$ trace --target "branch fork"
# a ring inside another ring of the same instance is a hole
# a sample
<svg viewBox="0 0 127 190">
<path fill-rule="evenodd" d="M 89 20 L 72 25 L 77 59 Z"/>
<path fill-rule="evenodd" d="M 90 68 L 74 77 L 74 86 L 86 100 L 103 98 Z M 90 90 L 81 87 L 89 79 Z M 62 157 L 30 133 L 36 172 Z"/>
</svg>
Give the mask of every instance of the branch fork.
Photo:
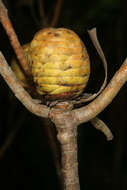
<svg viewBox="0 0 127 190">
<path fill-rule="evenodd" d="M 98 121 L 100 125 L 99 128 L 98 129 L 103 131 L 107 136 L 108 140 L 112 138 L 112 135 L 106 127 L 100 127 L 103 124 L 100 120 L 94 118 L 109 104 L 110 104 L 113 99 L 127 80 L 127 58 L 124 62 L 120 68 L 116 73 L 106 88 L 104 89 L 106 83 L 106 78 L 101 88 L 98 95 L 97 93 L 94 98 L 97 96 L 98 97 L 86 106 L 77 109 L 73 109 L 73 105 L 68 102 L 64 102 L 56 104 L 52 109 L 45 105 L 39 104 L 31 98 L 31 97 L 24 89 L 16 78 L 14 74 L 8 65 L 2 53 L 0 53 L 0 73 L 4 79 L 15 95 L 29 111 L 36 115 L 40 117 L 50 118 L 55 125 L 58 133 L 57 138 L 60 143 L 62 152 L 61 155 L 62 170 L 64 185 L 64 190 L 80 190 L 78 175 L 77 147 L 77 126 L 85 122 L 92 120 L 92 122 L 95 126 L 97 128 Z M 10 40 L 19 60 L 28 76 L 29 76 L 28 67 L 27 63 L 23 55 L 23 52 L 15 33 L 9 20 L 8 19 L 7 12 L 1 0 L 0 1 L 0 19 L 8 35 Z M 106 77 L 107 79 L 107 67 L 108 66 L 104 65 L 106 73 Z M 100 57 L 104 60 L 102 53 Z M 99 48 L 99 46 L 96 47 Z"/>
<path fill-rule="evenodd" d="M 73 117 L 71 110 L 71 108 L 68 102 L 64 102 L 64 103 L 58 105 L 50 110 L 50 114 L 49 116 L 54 123 L 57 129 L 58 135 L 57 133 L 57 138 L 61 146 L 61 157 L 62 171 L 64 187 L 65 190 L 80 190 L 78 174 L 78 169 L 77 150 L 77 127 L 76 122 Z"/>
</svg>

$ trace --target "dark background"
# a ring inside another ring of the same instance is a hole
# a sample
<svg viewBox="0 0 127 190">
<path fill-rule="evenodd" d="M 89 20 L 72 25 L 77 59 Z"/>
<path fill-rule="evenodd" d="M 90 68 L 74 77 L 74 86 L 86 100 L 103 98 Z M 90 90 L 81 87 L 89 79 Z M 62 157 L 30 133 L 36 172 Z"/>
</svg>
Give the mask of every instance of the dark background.
<svg viewBox="0 0 127 190">
<path fill-rule="evenodd" d="M 25 190 L 38 190 L 59 189 L 59 185 L 53 160 L 44 124 L 40 119 L 27 111 L 19 101 L 15 98 L 2 78 L 0 77 L 0 149 L 0 184 L 2 189 L 12 188 L 14 190 L 20 189 Z M 103 189 L 116 190 L 127 190 L 127 127 L 127 87 L 126 83 L 117 96 L 113 101 L 99 116 L 109 127 L 112 131 L 114 135 L 113 141 L 107 143 L 105 136 L 94 128 L 89 122 L 78 127 L 79 165 L 79 173 L 81 188 L 81 190 Z M 65 27 L 73 30 L 81 37 L 87 48 L 91 61 L 91 76 L 85 92 L 96 92 L 99 88 L 104 78 L 104 71 L 100 60 L 88 36 L 87 31 L 93 27 L 97 28 L 98 37 L 108 62 L 108 83 L 116 71 L 118 69 L 127 55 L 127 26 L 126 22 L 127 18 L 127 13 L 126 9 L 127 5 L 127 1 L 123 0 L 64 0 L 57 27 Z M 39 8 L 37 5 L 37 0 L 5 0 L 3 1 L 8 9 L 8 13 L 21 43 L 22 44 L 29 42 L 33 37 L 36 32 L 52 19 L 56 0 L 44 0 L 45 14 L 45 19 L 39 15 Z M 0 25 L 0 49 L 4 54 L 9 64 L 14 52 L 4 31 L 2 25 Z M 6 141 L 13 137 L 13 141 Z"/>
</svg>

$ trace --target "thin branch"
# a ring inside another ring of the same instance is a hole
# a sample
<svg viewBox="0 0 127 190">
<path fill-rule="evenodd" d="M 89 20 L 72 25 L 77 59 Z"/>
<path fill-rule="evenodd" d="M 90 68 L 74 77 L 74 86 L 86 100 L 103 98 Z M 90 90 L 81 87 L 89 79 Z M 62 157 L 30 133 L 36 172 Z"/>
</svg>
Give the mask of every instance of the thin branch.
<svg viewBox="0 0 127 190">
<path fill-rule="evenodd" d="M 3 77 L 6 82 L 11 89 L 15 95 L 28 110 L 38 116 L 44 117 L 48 117 L 49 109 L 47 106 L 43 105 L 42 105 L 35 103 L 34 99 L 31 98 L 31 97 L 24 89 L 16 78 L 10 67 L 8 65 L 4 57 L 0 51 L 0 73 Z"/>
<path fill-rule="evenodd" d="M 62 172 L 63 176 L 64 190 L 80 190 L 79 180 L 78 175 L 78 168 L 77 149 L 77 127 L 72 114 L 69 103 L 67 108 L 67 102 L 64 103 L 60 104 L 59 104 L 55 107 L 51 109 L 50 115 L 49 115 L 51 119 L 55 124 L 58 134 L 57 133 L 57 138 L 61 146 L 61 158 Z"/>
<path fill-rule="evenodd" d="M 64 185 L 64 190 L 80 190 L 79 180 L 78 175 L 78 166 L 77 149 L 77 129 L 75 126 L 65 125 L 67 126 L 62 126 L 62 130 L 61 130 L 59 125 L 59 130 L 57 127 L 58 133 L 58 139 L 60 143 L 61 147 L 61 159 L 62 169 Z M 67 129 L 68 127 L 68 131 Z M 64 136 L 65 134 L 65 138 Z"/>
<path fill-rule="evenodd" d="M 57 25 L 60 14 L 61 9 L 63 2 L 63 0 L 57 0 L 56 5 L 54 11 L 53 19 L 52 20 L 50 24 L 48 25 L 51 27 L 53 27 Z"/>
<path fill-rule="evenodd" d="M 47 26 L 47 22 L 44 8 L 44 0 L 39 0 L 37 1 L 38 5 L 38 10 L 40 18 L 40 21 L 41 27 L 44 26 L 42 27 Z"/>
<path fill-rule="evenodd" d="M 113 99 L 117 94 L 121 88 L 127 80 L 127 57 L 124 62 L 120 68 L 113 77 L 109 84 L 108 85 L 103 91 L 96 99 L 86 106 L 85 107 L 74 110 L 73 111 L 74 117 L 78 124 L 80 124 L 84 122 L 86 122 L 92 119 L 97 115 L 109 104 L 110 104 Z"/>
<path fill-rule="evenodd" d="M 45 17 L 44 4 L 43 0 L 38 0 L 37 3 L 38 3 L 39 13 L 41 19 L 44 19 Z"/>
<path fill-rule="evenodd" d="M 25 72 L 26 75 L 31 76 L 31 74 L 26 60 L 24 54 L 23 50 L 20 44 L 16 34 L 13 27 L 11 22 L 8 16 L 7 11 L 7 10 L 2 2 L 2 0 L 0 0 L 0 20 L 9 38 L 11 44 L 15 52 L 20 63 L 22 67 Z"/>
<path fill-rule="evenodd" d="M 104 132 L 104 134 L 109 142 L 111 140 L 113 139 L 113 135 L 111 131 L 108 127 L 103 121 L 96 117 L 91 120 L 90 121 L 93 126 L 98 130 L 100 130 L 103 134 Z"/>
</svg>

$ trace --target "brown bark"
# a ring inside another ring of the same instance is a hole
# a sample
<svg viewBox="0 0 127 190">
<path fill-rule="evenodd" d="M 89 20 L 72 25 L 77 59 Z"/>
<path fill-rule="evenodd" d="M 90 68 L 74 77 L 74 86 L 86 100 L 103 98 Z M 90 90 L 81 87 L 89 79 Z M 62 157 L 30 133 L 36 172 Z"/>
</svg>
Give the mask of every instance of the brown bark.
<svg viewBox="0 0 127 190">
<path fill-rule="evenodd" d="M 14 30 L 11 22 L 8 16 L 7 11 L 7 10 L 2 2 L 2 0 L 0 0 L 0 20 L 9 38 L 11 44 L 16 54 L 20 64 L 21 64 L 21 66 L 25 72 L 26 75 L 31 76 L 31 74 L 26 60 L 24 54 L 23 50 L 19 42 L 16 34 Z"/>
<path fill-rule="evenodd" d="M 38 5 L 38 10 L 40 18 L 40 24 L 41 28 L 44 27 L 48 26 L 47 21 L 47 20 L 44 8 L 44 0 L 39 0 L 37 1 Z"/>
<path fill-rule="evenodd" d="M 67 125 L 65 126 L 61 126 L 61 129 L 57 127 L 58 133 L 58 139 L 61 145 L 61 157 L 62 169 L 64 184 L 64 189 L 67 190 L 80 190 L 78 174 L 78 169 L 77 152 L 77 136 L 76 132 L 77 128 L 75 126 L 71 125 Z M 67 139 L 65 142 L 65 138 Z M 68 131 L 67 129 L 68 127 Z"/>
<path fill-rule="evenodd" d="M 53 18 L 50 24 L 48 25 L 51 27 L 52 27 L 56 26 L 59 18 L 62 5 L 63 1 L 64 0 L 57 0 L 56 6 L 55 6 Z"/>
<path fill-rule="evenodd" d="M 31 97 L 24 89 L 21 85 L 19 81 L 16 78 L 10 67 L 8 65 L 5 59 L 2 54 L 1 52 L 0 55 L 0 72 L 3 77 L 8 85 L 14 93 L 15 95 L 23 104 L 28 110 L 38 116 L 43 117 L 48 117 L 49 109 L 47 106 L 36 103 L 36 102 L 38 102 L 31 98 Z"/>
<path fill-rule="evenodd" d="M 73 105 L 69 102 L 62 102 L 56 105 L 54 108 L 50 109 L 46 106 L 35 103 L 35 102 L 23 88 L 19 83 L 10 68 L 7 64 L 1 53 L 0 55 L 0 72 L 3 77 L 16 96 L 24 105 L 28 110 L 37 115 L 43 117 L 48 117 L 52 119 L 56 126 L 58 133 L 57 137 L 61 145 L 62 155 L 61 162 L 62 160 L 62 170 L 64 185 L 64 190 L 80 190 L 79 183 L 78 175 L 77 152 L 77 145 L 76 141 L 77 135 L 77 127 L 80 123 L 85 122 L 92 119 L 106 107 L 112 100 L 116 95 L 127 79 L 127 58 L 121 67 L 116 73 L 109 84 L 102 93 L 102 94 L 98 96 L 95 100 L 86 106 L 82 108 L 73 110 Z"/>
<path fill-rule="evenodd" d="M 102 132 L 103 132 L 107 139 L 109 141 L 113 139 L 113 135 L 109 128 L 108 127 L 103 121 L 96 117 L 92 119 L 91 119 L 90 123 L 91 121 L 91 123 L 96 129 L 101 131 Z"/>
<path fill-rule="evenodd" d="M 62 171 L 64 187 L 64 190 L 80 190 L 79 180 L 78 175 L 78 169 L 77 150 L 77 128 L 76 123 L 75 123 L 70 110 L 70 105 L 66 102 L 65 103 L 65 111 L 64 108 L 64 102 L 62 106 L 57 105 L 57 108 L 53 108 L 50 113 L 50 116 L 52 120 L 55 124 L 58 132 L 57 136 L 59 143 L 60 141 L 61 149 L 61 157 Z M 67 109 L 67 104 L 68 104 L 68 108 Z"/>
<path fill-rule="evenodd" d="M 57 129 L 58 133 L 57 137 L 60 143 L 62 152 L 61 154 L 62 172 L 64 184 L 64 190 L 80 190 L 78 175 L 77 149 L 77 141 L 76 143 L 77 135 L 77 125 L 82 124 L 80 123 L 86 122 L 92 119 L 102 111 L 113 99 L 127 80 L 127 58 L 121 67 L 116 73 L 109 84 L 97 98 L 92 102 L 86 106 L 78 109 L 72 110 L 72 106 L 65 102 L 61 107 L 61 103 L 52 109 L 50 110 L 47 106 L 38 104 L 34 101 L 19 83 L 10 68 L 7 64 L 1 53 L 0 56 L 0 72 L 3 77 L 16 96 L 24 105 L 29 111 L 41 117 L 50 117 L 55 124 Z M 23 51 L 19 43 L 11 23 L 8 17 L 7 12 L 1 0 L 0 2 L 0 20 L 8 35 L 11 43 L 24 70 L 28 75 L 30 75 L 28 66 L 26 61 L 24 57 Z M 51 27 L 55 25 L 58 19 L 60 11 L 61 5 L 57 3 L 54 19 L 51 23 Z M 60 0 L 59 3 L 63 1 Z"/>
</svg>

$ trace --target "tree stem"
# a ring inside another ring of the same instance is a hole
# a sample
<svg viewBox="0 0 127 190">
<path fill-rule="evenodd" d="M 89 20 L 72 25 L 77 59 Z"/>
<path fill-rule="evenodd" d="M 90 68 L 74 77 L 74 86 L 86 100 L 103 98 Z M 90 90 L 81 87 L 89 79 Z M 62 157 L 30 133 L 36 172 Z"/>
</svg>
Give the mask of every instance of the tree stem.
<svg viewBox="0 0 127 190">
<path fill-rule="evenodd" d="M 61 7 L 62 9 L 63 0 L 57 0 L 56 5 L 54 11 L 53 15 L 54 13 L 53 18 L 50 24 L 48 25 L 51 27 L 52 27 L 56 26 L 60 15 Z"/>
<path fill-rule="evenodd" d="M 63 130 L 59 129 L 61 130 L 58 132 L 58 138 L 61 145 L 61 157 L 62 171 L 64 182 L 64 190 L 80 190 L 78 174 L 78 169 L 77 152 L 77 128 L 76 128 L 72 126 L 69 130 L 67 128 L 69 127 L 64 126 Z M 68 136 L 66 143 L 63 143 L 63 139 L 64 137 L 63 133 Z M 66 131 L 67 132 L 62 132 L 62 131 Z"/>
<path fill-rule="evenodd" d="M 61 146 L 61 159 L 62 171 L 64 188 L 62 189 L 67 190 L 80 190 L 79 180 L 78 175 L 78 169 L 77 150 L 77 126 L 72 117 L 71 110 L 71 105 L 66 102 L 64 102 L 59 105 L 57 103 L 57 109 L 56 107 L 51 109 L 49 116 L 54 123 L 55 123 L 58 134 L 57 133 L 57 138 Z"/>
</svg>

